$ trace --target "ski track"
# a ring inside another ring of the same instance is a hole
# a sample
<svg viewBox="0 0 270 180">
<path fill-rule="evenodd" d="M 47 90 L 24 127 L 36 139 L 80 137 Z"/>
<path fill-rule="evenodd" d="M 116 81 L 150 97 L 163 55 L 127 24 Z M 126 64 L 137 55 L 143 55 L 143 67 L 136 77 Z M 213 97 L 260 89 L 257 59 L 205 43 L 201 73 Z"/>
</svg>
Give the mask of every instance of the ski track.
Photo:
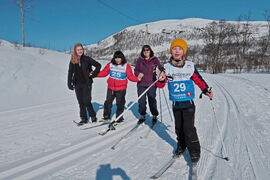
<svg viewBox="0 0 270 180">
<path fill-rule="evenodd" d="M 269 175 L 267 170 L 269 167 L 267 162 L 267 158 L 264 153 L 262 149 L 256 142 L 257 142 L 253 137 L 254 133 L 250 131 L 248 126 L 246 122 L 241 115 L 242 114 L 241 109 L 237 103 L 233 96 L 222 84 L 211 78 L 211 81 L 214 83 L 225 99 L 225 106 L 227 110 L 226 116 L 222 125 L 222 137 L 225 137 L 225 141 L 226 150 L 233 151 L 229 153 L 230 162 L 227 163 L 229 170 L 230 170 L 226 176 L 232 172 L 233 172 L 230 178 L 245 179 L 268 179 Z M 206 169 L 211 172 L 207 175 L 207 171 L 202 179 L 209 179 L 215 178 L 215 173 L 219 173 L 220 171 L 216 169 L 219 166 L 216 166 L 217 160 L 213 156 L 209 164 L 209 161 Z M 220 148 L 222 152 L 221 143 L 217 143 L 215 149 L 214 153 Z M 240 161 L 240 157 L 249 159 L 246 161 Z M 241 162 L 248 162 L 248 164 L 238 164 Z M 203 156 L 200 163 L 203 163 Z M 239 172 L 236 172 L 236 169 L 239 169 Z M 241 133 L 237 134 L 238 130 Z M 230 141 L 227 140 L 226 144 L 226 139 L 229 139 Z M 240 77 L 238 80 L 242 80 Z M 228 146 L 231 144 L 232 147 Z M 254 157 L 256 153 L 256 158 Z M 252 172 L 252 174 L 249 173 Z"/>
<path fill-rule="evenodd" d="M 88 140 L 86 140 L 80 143 L 63 149 L 57 152 L 48 155 L 29 162 L 8 170 L 0 173 L 0 179 L 10 177 L 8 176 L 13 176 L 13 175 L 34 167 L 43 163 L 45 163 L 45 165 L 37 169 L 33 170 L 15 178 L 13 179 L 29 179 L 39 175 L 51 169 L 55 168 L 75 159 L 83 156 L 89 153 L 94 152 L 98 149 L 102 149 L 106 146 L 108 146 L 112 140 L 116 140 L 118 138 L 118 134 L 113 132 L 108 132 L 110 133 L 109 137 L 111 137 L 104 140 L 103 136 L 96 135 L 96 137 Z M 64 156 L 63 158 L 49 163 L 47 165 L 45 162 L 55 159 L 56 159 L 61 156 Z M 130 124 L 129 126 L 125 126 L 126 129 L 133 127 Z M 74 152 L 70 154 L 65 156 L 66 153 L 67 154 L 71 152 Z M 93 148 L 88 148 L 90 147 L 95 147 Z M 119 126 L 116 127 L 120 128 Z"/>
<path fill-rule="evenodd" d="M 142 124 L 138 129 L 127 138 L 122 140 L 113 151 L 111 147 L 136 124 L 136 119 L 131 111 L 127 112 L 124 123 L 116 127 L 117 131 L 111 131 L 103 137 L 97 134 L 106 129 L 107 125 L 92 128 L 92 124 L 77 128 L 71 120 L 77 117 L 77 104 L 73 101 L 62 101 L 8 111 L 0 112 L 0 118 L 8 118 L 9 122 L 0 134 L 9 140 L 15 138 L 27 139 L 32 129 L 37 133 L 41 130 L 47 133 L 49 139 L 58 134 L 52 133 L 66 127 L 62 121 L 70 127 L 65 131 L 60 132 L 73 132 L 75 137 L 69 134 L 67 140 L 60 145 L 47 149 L 44 143 L 33 145 L 32 156 L 18 157 L 23 153 L 16 155 L 20 150 L 13 150 L 7 155 L 14 158 L 0 166 L 0 179 L 94 179 L 99 180 L 113 177 L 100 174 L 98 172 L 109 173 L 117 171 L 127 179 L 138 180 L 148 180 L 171 156 L 176 144 L 174 130 L 174 124 L 171 120 L 164 97 L 162 97 L 162 123 L 158 122 L 153 129 L 149 131 L 151 118 L 148 117 L 146 124 Z M 269 151 L 266 147 L 267 141 L 263 139 L 263 132 L 257 132 L 253 127 L 265 122 L 254 122 L 247 118 L 246 114 L 250 113 L 245 106 L 245 101 L 241 101 L 243 97 L 251 98 L 247 94 L 254 91 L 259 101 L 267 106 L 269 102 L 269 91 L 266 87 L 245 78 L 226 75 L 204 75 L 207 82 L 212 85 L 215 97 L 211 103 L 205 96 L 202 100 L 195 98 L 196 110 L 195 122 L 202 147 L 201 158 L 198 165 L 198 179 L 225 179 L 229 180 L 238 179 L 269 179 Z M 187 151 L 158 179 L 163 180 L 190 179 L 190 161 Z M 246 87 L 240 97 L 236 97 L 232 91 L 232 87 L 228 88 L 225 82 L 219 80 L 224 78 Z M 213 105 L 221 133 L 220 137 L 213 110 L 210 103 Z M 230 161 L 225 161 L 217 156 L 224 157 L 227 154 Z M 261 91 L 266 94 L 268 99 L 264 100 Z M 54 137 L 53 142 L 46 142 L 50 145 L 58 141 Z M 42 136 L 38 136 L 32 140 L 37 142 Z M 200 93 L 196 87 L 197 98 Z M 224 141 L 225 149 L 222 144 L 220 138 Z M 20 138 L 16 133 L 22 134 Z M 5 158 L 1 155 L 0 160 Z M 121 178 L 117 176 L 112 179 Z M 164 91 L 167 96 L 168 91 Z M 259 86 L 262 90 L 258 91 Z"/>
<path fill-rule="evenodd" d="M 227 75 L 223 75 L 224 77 L 228 77 L 232 79 L 237 79 L 241 81 L 243 81 L 250 85 L 254 85 L 252 86 L 258 88 L 256 89 L 261 89 L 268 93 L 270 93 L 270 89 L 252 80 L 242 77 L 235 76 L 229 75 L 225 74 Z"/>
</svg>

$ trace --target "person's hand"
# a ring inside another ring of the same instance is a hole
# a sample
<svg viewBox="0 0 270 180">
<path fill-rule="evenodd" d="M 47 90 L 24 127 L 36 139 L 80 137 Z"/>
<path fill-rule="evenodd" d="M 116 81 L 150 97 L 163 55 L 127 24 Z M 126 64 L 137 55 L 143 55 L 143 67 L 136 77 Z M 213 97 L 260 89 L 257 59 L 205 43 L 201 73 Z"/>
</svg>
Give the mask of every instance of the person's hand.
<svg viewBox="0 0 270 180">
<path fill-rule="evenodd" d="M 205 95 L 207 95 L 210 99 L 211 101 L 213 98 L 213 92 L 211 90 L 205 93 Z"/>
<path fill-rule="evenodd" d="M 159 75 L 159 81 L 164 81 L 166 78 L 166 74 L 163 70 Z"/>
<path fill-rule="evenodd" d="M 161 72 L 158 67 L 157 67 L 154 72 L 155 72 L 157 76 L 159 76 Z"/>
<path fill-rule="evenodd" d="M 143 73 L 139 73 L 138 78 L 140 81 L 144 75 Z"/>
</svg>

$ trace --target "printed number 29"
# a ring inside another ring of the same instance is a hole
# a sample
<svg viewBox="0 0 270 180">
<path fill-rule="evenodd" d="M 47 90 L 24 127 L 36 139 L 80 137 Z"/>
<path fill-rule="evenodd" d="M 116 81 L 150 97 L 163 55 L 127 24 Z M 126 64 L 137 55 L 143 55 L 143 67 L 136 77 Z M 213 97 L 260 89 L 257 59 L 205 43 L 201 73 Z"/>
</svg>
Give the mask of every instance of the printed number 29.
<svg viewBox="0 0 270 180">
<path fill-rule="evenodd" d="M 185 83 L 181 83 L 179 84 L 174 84 L 174 92 L 181 92 L 182 90 L 182 92 L 186 90 L 186 86 Z"/>
</svg>

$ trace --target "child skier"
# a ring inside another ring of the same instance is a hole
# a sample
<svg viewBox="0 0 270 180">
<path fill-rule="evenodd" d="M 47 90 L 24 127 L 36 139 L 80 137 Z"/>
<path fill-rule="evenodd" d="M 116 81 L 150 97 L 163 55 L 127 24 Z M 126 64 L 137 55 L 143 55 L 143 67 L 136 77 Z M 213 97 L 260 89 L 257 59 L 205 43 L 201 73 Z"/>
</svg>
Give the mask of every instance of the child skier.
<svg viewBox="0 0 270 180">
<path fill-rule="evenodd" d="M 116 118 L 124 111 L 126 90 L 128 81 L 129 80 L 135 82 L 136 82 L 140 81 L 143 76 L 142 72 L 138 76 L 138 77 L 133 74 L 131 67 L 127 62 L 127 61 L 124 55 L 121 51 L 116 51 L 113 56 L 111 62 L 106 65 L 103 70 L 101 70 L 97 76 L 98 77 L 105 77 L 109 74 L 109 77 L 107 81 L 108 86 L 106 99 L 104 103 L 103 120 L 106 121 L 110 120 L 111 116 L 111 112 L 112 104 L 114 100 L 115 97 L 116 99 L 117 110 L 116 113 Z M 122 117 L 117 120 L 117 123 L 123 122 L 124 118 Z"/>
<path fill-rule="evenodd" d="M 171 57 L 168 62 L 164 66 L 166 74 L 163 72 L 156 72 L 163 77 L 160 82 L 157 83 L 157 86 L 161 88 L 165 86 L 165 82 L 168 82 L 169 97 L 173 104 L 172 104 L 175 121 L 175 130 L 177 137 L 177 147 L 175 151 L 175 155 L 181 155 L 187 148 L 189 152 L 193 165 L 195 166 L 199 160 L 200 156 L 200 145 L 196 129 L 194 125 L 195 113 L 195 105 L 193 100 L 195 96 L 194 86 L 193 81 L 201 89 L 203 94 L 207 95 L 211 99 L 213 96 L 213 92 L 208 89 L 208 85 L 201 76 L 194 65 L 194 63 L 186 60 L 186 54 L 188 46 L 185 40 L 179 38 L 175 40 L 171 43 L 170 48 Z M 167 77 L 165 80 L 166 75 Z"/>
</svg>

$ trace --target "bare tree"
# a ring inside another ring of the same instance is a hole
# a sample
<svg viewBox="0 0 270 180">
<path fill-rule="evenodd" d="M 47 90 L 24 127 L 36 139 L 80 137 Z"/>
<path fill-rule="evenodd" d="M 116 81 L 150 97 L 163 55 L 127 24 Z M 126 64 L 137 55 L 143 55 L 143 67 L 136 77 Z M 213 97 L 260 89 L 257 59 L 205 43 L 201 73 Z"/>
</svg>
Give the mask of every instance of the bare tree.
<svg viewBox="0 0 270 180">
<path fill-rule="evenodd" d="M 269 72 L 270 68 L 270 65 L 269 58 L 267 58 L 267 53 L 269 52 L 270 46 L 270 10 L 266 10 L 264 13 L 265 20 L 267 21 L 267 33 L 258 40 L 258 45 L 259 49 L 258 49 L 260 60 L 260 65 L 261 65 L 265 66 L 265 70 Z M 269 54 L 268 55 L 269 57 Z"/>
<path fill-rule="evenodd" d="M 227 59 L 227 51 L 228 43 L 232 40 L 230 40 L 232 25 L 221 19 L 218 23 L 214 21 L 204 28 L 202 30 L 202 36 L 205 43 L 205 45 L 202 51 L 203 54 L 206 55 L 206 59 L 205 63 L 207 64 L 207 69 L 208 69 L 213 73 L 225 72 L 226 63 L 225 59 Z"/>
<path fill-rule="evenodd" d="M 22 44 L 24 48 L 26 44 L 25 41 L 25 32 L 24 25 L 25 13 L 29 11 L 31 8 L 31 6 L 29 5 L 32 0 L 14 0 L 15 4 L 19 7 L 21 15 L 21 26 L 22 30 L 21 28 L 22 32 Z"/>
<path fill-rule="evenodd" d="M 234 45 L 235 49 L 234 51 L 235 55 L 236 69 L 240 72 L 249 64 L 250 66 L 251 62 L 248 62 L 251 60 L 249 51 L 252 45 L 251 41 L 253 40 L 253 35 L 251 26 L 250 21 L 250 17 L 251 17 L 250 13 L 247 15 L 242 15 L 238 17 L 238 24 L 236 25 L 236 29 L 234 33 Z M 243 23 L 242 20 L 243 20 L 247 21 Z"/>
</svg>

